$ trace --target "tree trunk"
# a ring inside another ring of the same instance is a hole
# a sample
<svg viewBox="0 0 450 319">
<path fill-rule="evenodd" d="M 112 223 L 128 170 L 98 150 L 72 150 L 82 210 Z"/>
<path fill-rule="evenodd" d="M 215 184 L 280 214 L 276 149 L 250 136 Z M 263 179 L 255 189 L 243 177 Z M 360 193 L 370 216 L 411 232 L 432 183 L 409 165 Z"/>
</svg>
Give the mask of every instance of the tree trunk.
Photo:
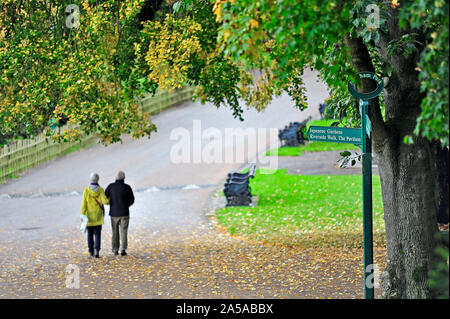
<svg viewBox="0 0 450 319">
<path fill-rule="evenodd" d="M 433 260 L 433 251 L 436 245 L 437 222 L 436 215 L 439 201 L 438 174 L 436 155 L 430 142 L 418 138 L 413 145 L 405 145 L 402 140 L 392 138 L 379 153 L 380 160 L 379 167 L 382 190 L 386 235 L 388 265 L 382 276 L 383 298 L 430 298 L 430 290 L 427 283 L 428 273 L 431 268 Z"/>
<path fill-rule="evenodd" d="M 414 138 L 414 144 L 408 145 L 403 142 L 404 135 L 412 135 L 420 109 L 421 101 L 423 97 L 420 92 L 420 85 L 415 67 L 415 61 L 395 57 L 393 62 L 394 71 L 385 90 L 385 99 L 386 117 L 382 118 L 378 98 L 369 101 L 369 110 L 372 122 L 374 152 L 378 155 L 386 232 L 387 256 L 387 266 L 382 275 L 383 298 L 431 298 L 428 282 L 428 273 L 433 262 L 436 237 L 438 231 L 436 215 L 438 211 L 441 195 L 439 184 L 439 171 L 435 144 L 422 138 Z M 375 71 L 366 46 L 360 38 L 353 39 L 347 36 L 344 41 L 349 50 L 352 64 L 357 71 Z M 375 87 L 374 81 L 362 81 L 362 92 L 372 91 Z"/>
<path fill-rule="evenodd" d="M 442 148 L 439 143 L 436 147 L 438 162 L 439 176 L 439 180 L 441 193 L 438 213 L 437 216 L 438 223 L 445 224 L 449 224 L 449 174 L 449 147 Z"/>
</svg>

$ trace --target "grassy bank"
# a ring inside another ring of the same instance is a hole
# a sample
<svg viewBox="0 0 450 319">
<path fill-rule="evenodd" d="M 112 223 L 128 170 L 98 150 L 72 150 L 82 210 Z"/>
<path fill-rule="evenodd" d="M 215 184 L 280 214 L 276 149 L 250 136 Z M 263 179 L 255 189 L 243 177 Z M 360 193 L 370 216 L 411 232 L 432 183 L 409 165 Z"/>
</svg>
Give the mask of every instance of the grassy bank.
<svg viewBox="0 0 450 319">
<path fill-rule="evenodd" d="M 258 205 L 254 207 L 232 207 L 216 210 L 217 221 L 232 234 L 241 235 L 260 241 L 315 247 L 331 246 L 342 247 L 362 247 L 362 188 L 361 176 L 354 175 L 342 176 L 313 176 L 287 175 L 285 170 L 278 170 L 273 174 L 258 174 L 251 182 L 252 193 L 259 197 Z M 380 181 L 378 176 L 373 176 L 374 244 L 380 246 L 384 245 L 384 225 Z"/>
</svg>

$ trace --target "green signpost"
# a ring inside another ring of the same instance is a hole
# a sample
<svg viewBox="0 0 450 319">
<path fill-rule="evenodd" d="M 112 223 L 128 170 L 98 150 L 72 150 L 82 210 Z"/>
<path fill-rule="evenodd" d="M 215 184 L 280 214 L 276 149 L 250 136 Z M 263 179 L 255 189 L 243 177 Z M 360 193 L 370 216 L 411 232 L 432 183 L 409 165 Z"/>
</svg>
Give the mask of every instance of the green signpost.
<svg viewBox="0 0 450 319">
<path fill-rule="evenodd" d="M 372 213 L 372 175 L 371 124 L 370 115 L 368 111 L 368 100 L 378 97 L 384 87 L 382 79 L 372 72 L 359 72 L 360 78 L 369 78 L 373 80 L 377 83 L 377 87 L 374 91 L 367 93 L 361 93 L 356 90 L 352 83 L 348 83 L 348 91 L 359 100 L 359 104 L 361 117 L 361 128 L 344 128 L 330 127 L 310 126 L 307 134 L 310 141 L 319 141 L 345 143 L 351 143 L 362 147 L 362 171 L 363 193 L 363 229 L 364 263 L 364 293 L 365 299 L 374 299 L 374 287 L 372 282 L 370 282 L 373 278 L 373 236 Z"/>
</svg>

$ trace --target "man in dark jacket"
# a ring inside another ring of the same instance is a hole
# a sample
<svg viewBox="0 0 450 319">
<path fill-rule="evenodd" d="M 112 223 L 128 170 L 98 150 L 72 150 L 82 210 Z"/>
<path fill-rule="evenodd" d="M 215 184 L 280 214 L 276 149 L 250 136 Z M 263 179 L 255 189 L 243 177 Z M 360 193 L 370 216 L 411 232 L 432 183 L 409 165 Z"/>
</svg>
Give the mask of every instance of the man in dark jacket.
<svg viewBox="0 0 450 319">
<path fill-rule="evenodd" d="M 116 181 L 108 186 L 105 191 L 106 196 L 110 199 L 110 211 L 112 230 L 112 250 L 115 255 L 118 255 L 120 246 L 121 255 L 125 257 L 127 246 L 127 234 L 129 222 L 129 208 L 134 202 L 134 195 L 130 186 L 124 183 L 125 177 L 125 172 L 119 171 L 116 178 Z"/>
</svg>

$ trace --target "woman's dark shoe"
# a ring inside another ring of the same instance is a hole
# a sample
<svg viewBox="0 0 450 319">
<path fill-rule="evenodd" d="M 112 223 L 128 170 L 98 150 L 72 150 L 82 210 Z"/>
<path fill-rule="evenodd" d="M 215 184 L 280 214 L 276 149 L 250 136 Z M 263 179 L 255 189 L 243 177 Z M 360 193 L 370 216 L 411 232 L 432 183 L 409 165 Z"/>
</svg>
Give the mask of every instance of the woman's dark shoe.
<svg viewBox="0 0 450 319">
<path fill-rule="evenodd" d="M 116 256 L 119 254 L 118 251 L 115 251 L 114 254 Z"/>
<path fill-rule="evenodd" d="M 126 256 L 127 254 L 125 250 L 122 250 L 121 252 L 121 256 Z"/>
<path fill-rule="evenodd" d="M 97 250 L 95 250 L 94 254 L 95 258 L 99 258 L 99 251 Z"/>
<path fill-rule="evenodd" d="M 93 251 L 89 251 L 89 255 L 92 257 L 94 257 L 94 252 Z"/>
</svg>

